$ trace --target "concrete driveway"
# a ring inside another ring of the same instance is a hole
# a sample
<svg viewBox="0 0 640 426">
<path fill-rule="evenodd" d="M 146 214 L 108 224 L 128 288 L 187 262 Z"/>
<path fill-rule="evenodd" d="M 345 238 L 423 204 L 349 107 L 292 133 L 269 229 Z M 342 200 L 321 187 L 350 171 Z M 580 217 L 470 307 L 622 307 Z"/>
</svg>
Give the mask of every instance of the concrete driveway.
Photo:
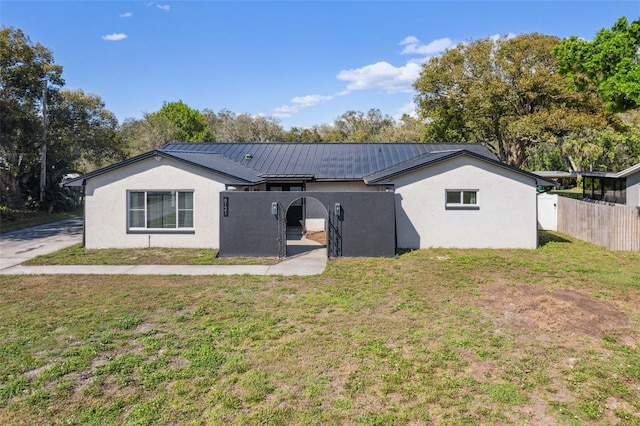
<svg viewBox="0 0 640 426">
<path fill-rule="evenodd" d="M 0 234 L 0 270 L 4 270 L 11 267 L 19 264 L 38 255 L 51 253 L 70 246 L 82 242 L 82 226 L 83 220 L 81 216 L 73 218 L 16 231 Z"/>
</svg>

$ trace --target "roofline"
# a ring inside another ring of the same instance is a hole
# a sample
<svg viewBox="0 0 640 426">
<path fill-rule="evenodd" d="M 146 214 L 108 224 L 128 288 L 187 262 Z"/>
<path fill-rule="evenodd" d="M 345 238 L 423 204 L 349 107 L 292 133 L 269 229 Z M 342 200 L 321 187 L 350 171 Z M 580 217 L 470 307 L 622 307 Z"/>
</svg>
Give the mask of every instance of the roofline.
<svg viewBox="0 0 640 426">
<path fill-rule="evenodd" d="M 233 184 L 245 183 L 254 185 L 266 182 L 265 179 L 257 175 L 255 176 L 260 180 L 253 182 L 247 180 L 230 174 L 195 163 L 191 161 L 180 158 L 173 155 L 168 152 L 155 149 L 153 150 L 114 164 L 105 167 L 82 175 L 63 184 L 64 186 L 71 187 L 85 186 L 87 180 L 95 177 L 146 159 L 153 157 L 157 155 L 161 156 L 165 156 L 177 161 L 185 163 L 199 168 L 225 176 L 236 180 L 236 182 L 229 182 Z"/>
<path fill-rule="evenodd" d="M 638 163 L 618 173 L 618 176 L 621 177 L 626 177 L 633 174 L 637 171 L 640 172 L 640 163 Z"/>
<path fill-rule="evenodd" d="M 511 171 L 522 174 L 536 180 L 536 185 L 540 184 L 544 186 L 557 186 L 557 183 L 553 182 L 535 174 L 484 156 L 464 149 L 453 151 L 449 154 L 399 171 L 391 173 L 369 181 L 365 175 L 364 180 L 366 184 L 371 184 L 382 183 L 386 180 L 418 169 L 423 167 L 427 167 L 456 157 L 462 155 L 466 155 Z M 397 167 L 397 165 L 392 167 Z"/>
</svg>

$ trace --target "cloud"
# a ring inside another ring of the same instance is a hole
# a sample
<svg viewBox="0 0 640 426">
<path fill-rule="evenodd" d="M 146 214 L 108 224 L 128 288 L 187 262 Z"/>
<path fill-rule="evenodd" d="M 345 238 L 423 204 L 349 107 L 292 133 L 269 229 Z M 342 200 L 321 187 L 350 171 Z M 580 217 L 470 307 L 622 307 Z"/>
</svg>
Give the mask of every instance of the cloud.
<svg viewBox="0 0 640 426">
<path fill-rule="evenodd" d="M 102 36 L 103 41 L 104 40 L 111 41 L 119 41 L 127 38 L 127 35 L 123 33 L 115 33 L 111 34 Z"/>
<path fill-rule="evenodd" d="M 406 114 L 414 118 L 417 118 L 416 108 L 416 104 L 412 101 L 410 102 L 405 104 L 400 107 L 397 111 L 397 120 L 398 120 L 405 114 Z M 395 115 L 394 118 L 396 117 Z"/>
<path fill-rule="evenodd" d="M 445 38 L 437 39 L 425 45 L 420 43 L 416 37 L 410 36 L 404 39 L 404 40 L 398 44 L 406 46 L 401 53 L 403 55 L 432 55 L 440 53 L 456 45 L 450 38 Z"/>
<path fill-rule="evenodd" d="M 158 4 L 157 6 L 156 4 L 156 7 L 162 10 L 167 12 L 170 11 L 170 5 L 162 5 Z"/>
<path fill-rule="evenodd" d="M 279 118 L 288 118 L 293 114 L 304 108 L 308 108 L 316 105 L 322 103 L 332 100 L 334 96 L 328 95 L 305 95 L 307 96 L 296 97 L 292 98 L 289 105 L 280 106 L 275 108 L 272 116 Z"/>
<path fill-rule="evenodd" d="M 400 42 L 399 45 L 415 44 L 419 43 L 419 39 L 414 36 L 408 36 Z"/>
<path fill-rule="evenodd" d="M 133 16 L 133 13 L 131 12 L 126 12 L 124 13 L 119 15 L 120 18 L 129 18 Z"/>
<path fill-rule="evenodd" d="M 383 91 L 387 93 L 408 92 L 412 91 L 412 85 L 419 76 L 421 68 L 419 64 L 409 61 L 406 65 L 397 67 L 392 65 L 387 62 L 382 61 L 377 63 L 359 68 L 348 70 L 343 70 L 338 73 L 336 77 L 341 80 L 349 82 L 345 91 L 339 93 L 343 95 L 356 90 L 374 89 Z"/>
<path fill-rule="evenodd" d="M 505 39 L 511 39 L 515 37 L 516 37 L 516 35 L 512 33 L 509 33 L 505 34 L 495 34 L 488 37 L 494 41 L 496 41 L 504 38 Z"/>
</svg>

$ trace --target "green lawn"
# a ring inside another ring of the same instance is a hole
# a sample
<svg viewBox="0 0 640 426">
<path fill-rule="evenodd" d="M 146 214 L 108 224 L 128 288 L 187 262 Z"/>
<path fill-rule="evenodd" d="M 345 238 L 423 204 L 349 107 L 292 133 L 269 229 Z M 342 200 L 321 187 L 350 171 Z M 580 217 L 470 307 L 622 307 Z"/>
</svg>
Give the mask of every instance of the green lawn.
<svg viewBox="0 0 640 426">
<path fill-rule="evenodd" d="M 538 250 L 421 250 L 405 253 L 394 259 L 344 258 L 330 261 L 324 274 L 316 277 L 228 276 L 194 277 L 170 276 L 0 276 L 0 424 L 274 424 L 344 424 L 367 425 L 412 424 L 499 424 L 640 425 L 640 253 L 615 253 L 549 232 Z"/>
<path fill-rule="evenodd" d="M 69 218 L 83 215 L 83 208 L 81 207 L 69 212 L 50 213 L 39 211 L 32 211 L 28 210 L 14 211 L 10 214 L 11 218 L 5 218 L 0 221 L 0 233 L 8 232 L 57 221 Z"/>
<path fill-rule="evenodd" d="M 53 253 L 38 256 L 24 263 L 28 265 L 153 265 L 210 265 L 223 264 L 227 265 L 276 264 L 280 259 L 273 257 L 262 257 L 258 258 L 248 257 L 232 257 L 216 258 L 217 250 L 212 249 L 170 248 L 162 248 L 156 247 L 128 249 L 84 249 L 80 243 Z"/>
</svg>

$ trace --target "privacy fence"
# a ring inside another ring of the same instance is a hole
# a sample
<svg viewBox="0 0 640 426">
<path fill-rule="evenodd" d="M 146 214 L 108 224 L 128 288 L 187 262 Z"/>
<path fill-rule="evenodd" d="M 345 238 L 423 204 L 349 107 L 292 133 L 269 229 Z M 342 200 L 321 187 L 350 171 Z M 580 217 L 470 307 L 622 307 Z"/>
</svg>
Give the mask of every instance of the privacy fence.
<svg viewBox="0 0 640 426">
<path fill-rule="evenodd" d="M 621 251 L 631 251 L 640 252 L 640 207 L 633 207 L 629 206 L 580 201 L 560 196 L 557 200 L 557 231 L 591 243 L 603 246 L 610 250 Z"/>
</svg>

